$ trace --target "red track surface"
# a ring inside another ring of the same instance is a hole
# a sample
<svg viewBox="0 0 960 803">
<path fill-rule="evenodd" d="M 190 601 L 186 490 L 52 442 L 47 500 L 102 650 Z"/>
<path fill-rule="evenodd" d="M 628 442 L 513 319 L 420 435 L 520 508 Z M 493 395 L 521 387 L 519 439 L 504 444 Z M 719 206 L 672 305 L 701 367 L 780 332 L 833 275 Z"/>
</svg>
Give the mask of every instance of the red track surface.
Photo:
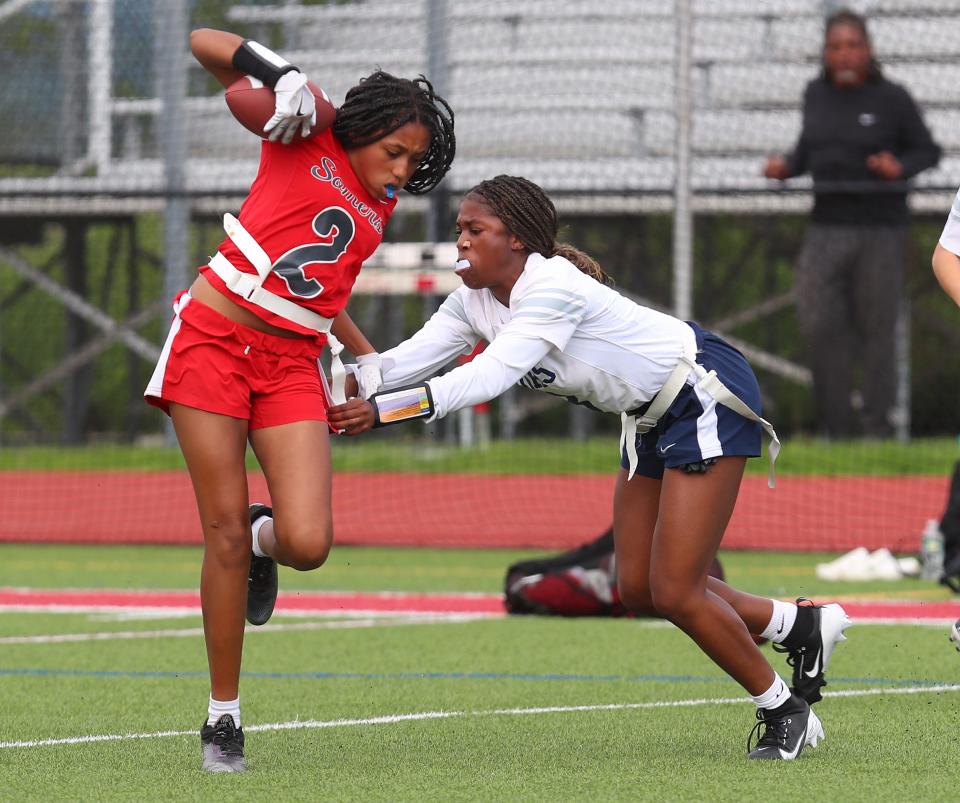
<svg viewBox="0 0 960 803">
<path fill-rule="evenodd" d="M 328 613 L 360 612 L 482 614 L 504 614 L 502 598 L 494 594 L 442 594 L 331 592 L 280 593 L 276 611 Z M 7 608 L 98 610 L 108 609 L 185 608 L 200 610 L 199 593 L 190 591 L 46 590 L 0 588 L 0 611 Z M 843 600 L 844 607 L 853 620 L 878 619 L 894 621 L 953 621 L 960 617 L 960 601 L 869 601 Z"/>
<path fill-rule="evenodd" d="M 611 521 L 613 477 L 590 475 L 566 476 L 508 476 L 341 473 L 334 477 L 334 517 L 337 543 L 474 547 L 527 547 L 559 549 L 583 543 L 603 531 Z M 776 490 L 767 490 L 764 477 L 747 477 L 723 547 L 845 551 L 859 546 L 916 552 L 925 520 L 942 516 L 949 487 L 946 477 L 892 477 L 781 478 Z M 200 543 L 199 524 L 190 482 L 184 472 L 7 472 L 0 472 L 0 541 L 151 543 Z M 268 499 L 262 475 L 250 474 L 251 500 Z"/>
</svg>

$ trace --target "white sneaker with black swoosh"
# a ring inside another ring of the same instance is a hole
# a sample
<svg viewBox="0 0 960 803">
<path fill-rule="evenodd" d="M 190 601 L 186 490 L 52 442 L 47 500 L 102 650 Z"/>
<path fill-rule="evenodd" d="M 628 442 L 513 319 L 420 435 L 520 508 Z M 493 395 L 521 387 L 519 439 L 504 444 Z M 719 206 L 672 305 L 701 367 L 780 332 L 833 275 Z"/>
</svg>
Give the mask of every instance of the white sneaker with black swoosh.
<svg viewBox="0 0 960 803">
<path fill-rule="evenodd" d="M 757 721 L 749 736 L 747 744 L 748 758 L 756 760 L 792 760 L 797 758 L 805 746 L 815 748 L 824 737 L 824 732 L 821 722 L 805 700 L 793 693 L 788 701 L 775 709 L 757 709 Z M 751 745 L 754 735 L 764 728 L 757 741 L 756 746 L 751 749 Z"/>
<path fill-rule="evenodd" d="M 793 668 L 791 690 L 812 705 L 822 699 L 821 688 L 826 685 L 824 674 L 836 645 L 846 639 L 844 632 L 852 623 L 842 606 L 836 603 L 819 606 L 809 604 L 813 608 L 814 624 L 811 634 L 800 647 L 789 649 L 774 644 L 773 649 L 779 652 L 788 652 L 787 664 Z M 799 598 L 797 604 L 809 603 L 809 599 Z"/>
</svg>

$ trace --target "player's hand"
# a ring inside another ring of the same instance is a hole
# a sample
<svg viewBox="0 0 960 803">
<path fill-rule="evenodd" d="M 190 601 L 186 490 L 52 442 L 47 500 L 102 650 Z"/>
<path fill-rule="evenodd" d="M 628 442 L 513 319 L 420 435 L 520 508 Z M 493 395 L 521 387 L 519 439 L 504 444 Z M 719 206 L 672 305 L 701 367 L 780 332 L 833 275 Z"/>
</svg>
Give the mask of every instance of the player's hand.
<svg viewBox="0 0 960 803">
<path fill-rule="evenodd" d="M 358 435 L 371 429 L 375 422 L 373 407 L 369 402 L 359 398 L 352 398 L 345 403 L 328 409 L 328 422 L 331 428 L 339 432 L 350 436 Z"/>
<path fill-rule="evenodd" d="M 359 396 L 359 384 L 356 376 L 352 372 L 348 370 L 345 377 L 345 383 L 344 392 L 347 399 L 350 399 Z"/>
<path fill-rule="evenodd" d="M 892 181 L 901 178 L 903 174 L 903 170 L 902 165 L 898 158 L 889 151 L 882 151 L 868 157 L 866 161 L 867 166 L 871 171 L 884 180 Z"/>
<path fill-rule="evenodd" d="M 383 384 L 382 377 L 382 361 L 378 352 L 370 353 L 356 356 L 357 366 L 358 395 L 363 399 L 367 399 L 381 388 Z"/>
<path fill-rule="evenodd" d="M 786 160 L 782 157 L 778 156 L 774 156 L 767 159 L 763 169 L 763 175 L 767 178 L 782 180 L 788 178 L 788 166 Z"/>
<path fill-rule="evenodd" d="M 281 140 L 283 144 L 289 144 L 299 130 L 301 137 L 307 137 L 316 121 L 316 105 L 314 95 L 307 86 L 307 76 L 296 70 L 282 74 L 275 87 L 275 112 L 264 127 L 264 132 L 269 133 L 269 141 Z"/>
</svg>

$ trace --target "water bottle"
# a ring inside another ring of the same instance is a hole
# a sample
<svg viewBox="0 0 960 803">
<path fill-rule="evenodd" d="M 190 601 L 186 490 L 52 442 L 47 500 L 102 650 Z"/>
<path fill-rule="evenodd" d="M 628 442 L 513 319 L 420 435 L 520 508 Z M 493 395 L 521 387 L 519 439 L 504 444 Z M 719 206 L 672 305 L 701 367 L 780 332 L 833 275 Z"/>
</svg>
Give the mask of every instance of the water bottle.
<svg viewBox="0 0 960 803">
<path fill-rule="evenodd" d="M 921 550 L 922 564 L 921 578 L 938 582 L 943 573 L 944 555 L 944 538 L 939 526 L 939 522 L 935 519 L 929 519 L 922 534 Z"/>
</svg>

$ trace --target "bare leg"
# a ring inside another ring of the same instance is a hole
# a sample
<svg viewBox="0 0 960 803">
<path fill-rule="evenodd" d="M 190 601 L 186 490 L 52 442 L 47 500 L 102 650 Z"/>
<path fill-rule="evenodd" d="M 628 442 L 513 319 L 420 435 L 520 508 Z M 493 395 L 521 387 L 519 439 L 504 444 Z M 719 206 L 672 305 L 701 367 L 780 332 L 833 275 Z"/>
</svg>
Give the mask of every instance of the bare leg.
<svg viewBox="0 0 960 803">
<path fill-rule="evenodd" d="M 653 609 L 685 631 L 711 659 L 756 697 L 769 689 L 776 674 L 752 640 L 743 619 L 725 597 L 708 587 L 708 568 L 718 548 L 736 500 L 746 458 L 722 458 L 705 474 L 687 474 L 679 470 L 668 470 L 661 482 L 637 476 L 628 483 L 622 471 L 615 499 L 615 526 L 619 580 L 625 605 L 643 610 Z M 769 620 L 769 608 L 763 626 Z"/>
<path fill-rule="evenodd" d="M 614 528 L 616 547 L 616 562 L 618 578 L 629 578 L 629 582 L 620 584 L 621 599 L 630 610 L 650 616 L 660 616 L 653 605 L 650 593 L 650 559 L 651 547 L 660 507 L 661 481 L 637 475 L 627 484 L 625 471 L 621 470 L 616 487 L 614 509 Z M 750 634 L 759 635 L 767 627 L 773 612 L 773 604 L 770 599 L 745 593 L 712 576 L 707 576 L 707 589 L 727 602 L 744 622 Z"/>
<path fill-rule="evenodd" d="M 232 700 L 238 697 L 250 552 L 250 528 L 248 516 L 248 491 L 244 458 L 246 449 L 247 422 L 171 403 L 171 416 L 194 487 L 205 545 L 200 586 L 205 638 L 211 679 L 211 695 L 217 700 Z"/>
<path fill-rule="evenodd" d="M 321 566 L 327 558 L 333 537 L 332 512 L 332 486 L 329 439 L 327 423 L 319 421 L 303 421 L 295 423 L 255 430 L 250 433 L 250 441 L 266 477 L 274 512 L 273 521 L 265 524 L 258 533 L 261 549 L 281 564 L 300 570 L 309 570 Z"/>
</svg>

